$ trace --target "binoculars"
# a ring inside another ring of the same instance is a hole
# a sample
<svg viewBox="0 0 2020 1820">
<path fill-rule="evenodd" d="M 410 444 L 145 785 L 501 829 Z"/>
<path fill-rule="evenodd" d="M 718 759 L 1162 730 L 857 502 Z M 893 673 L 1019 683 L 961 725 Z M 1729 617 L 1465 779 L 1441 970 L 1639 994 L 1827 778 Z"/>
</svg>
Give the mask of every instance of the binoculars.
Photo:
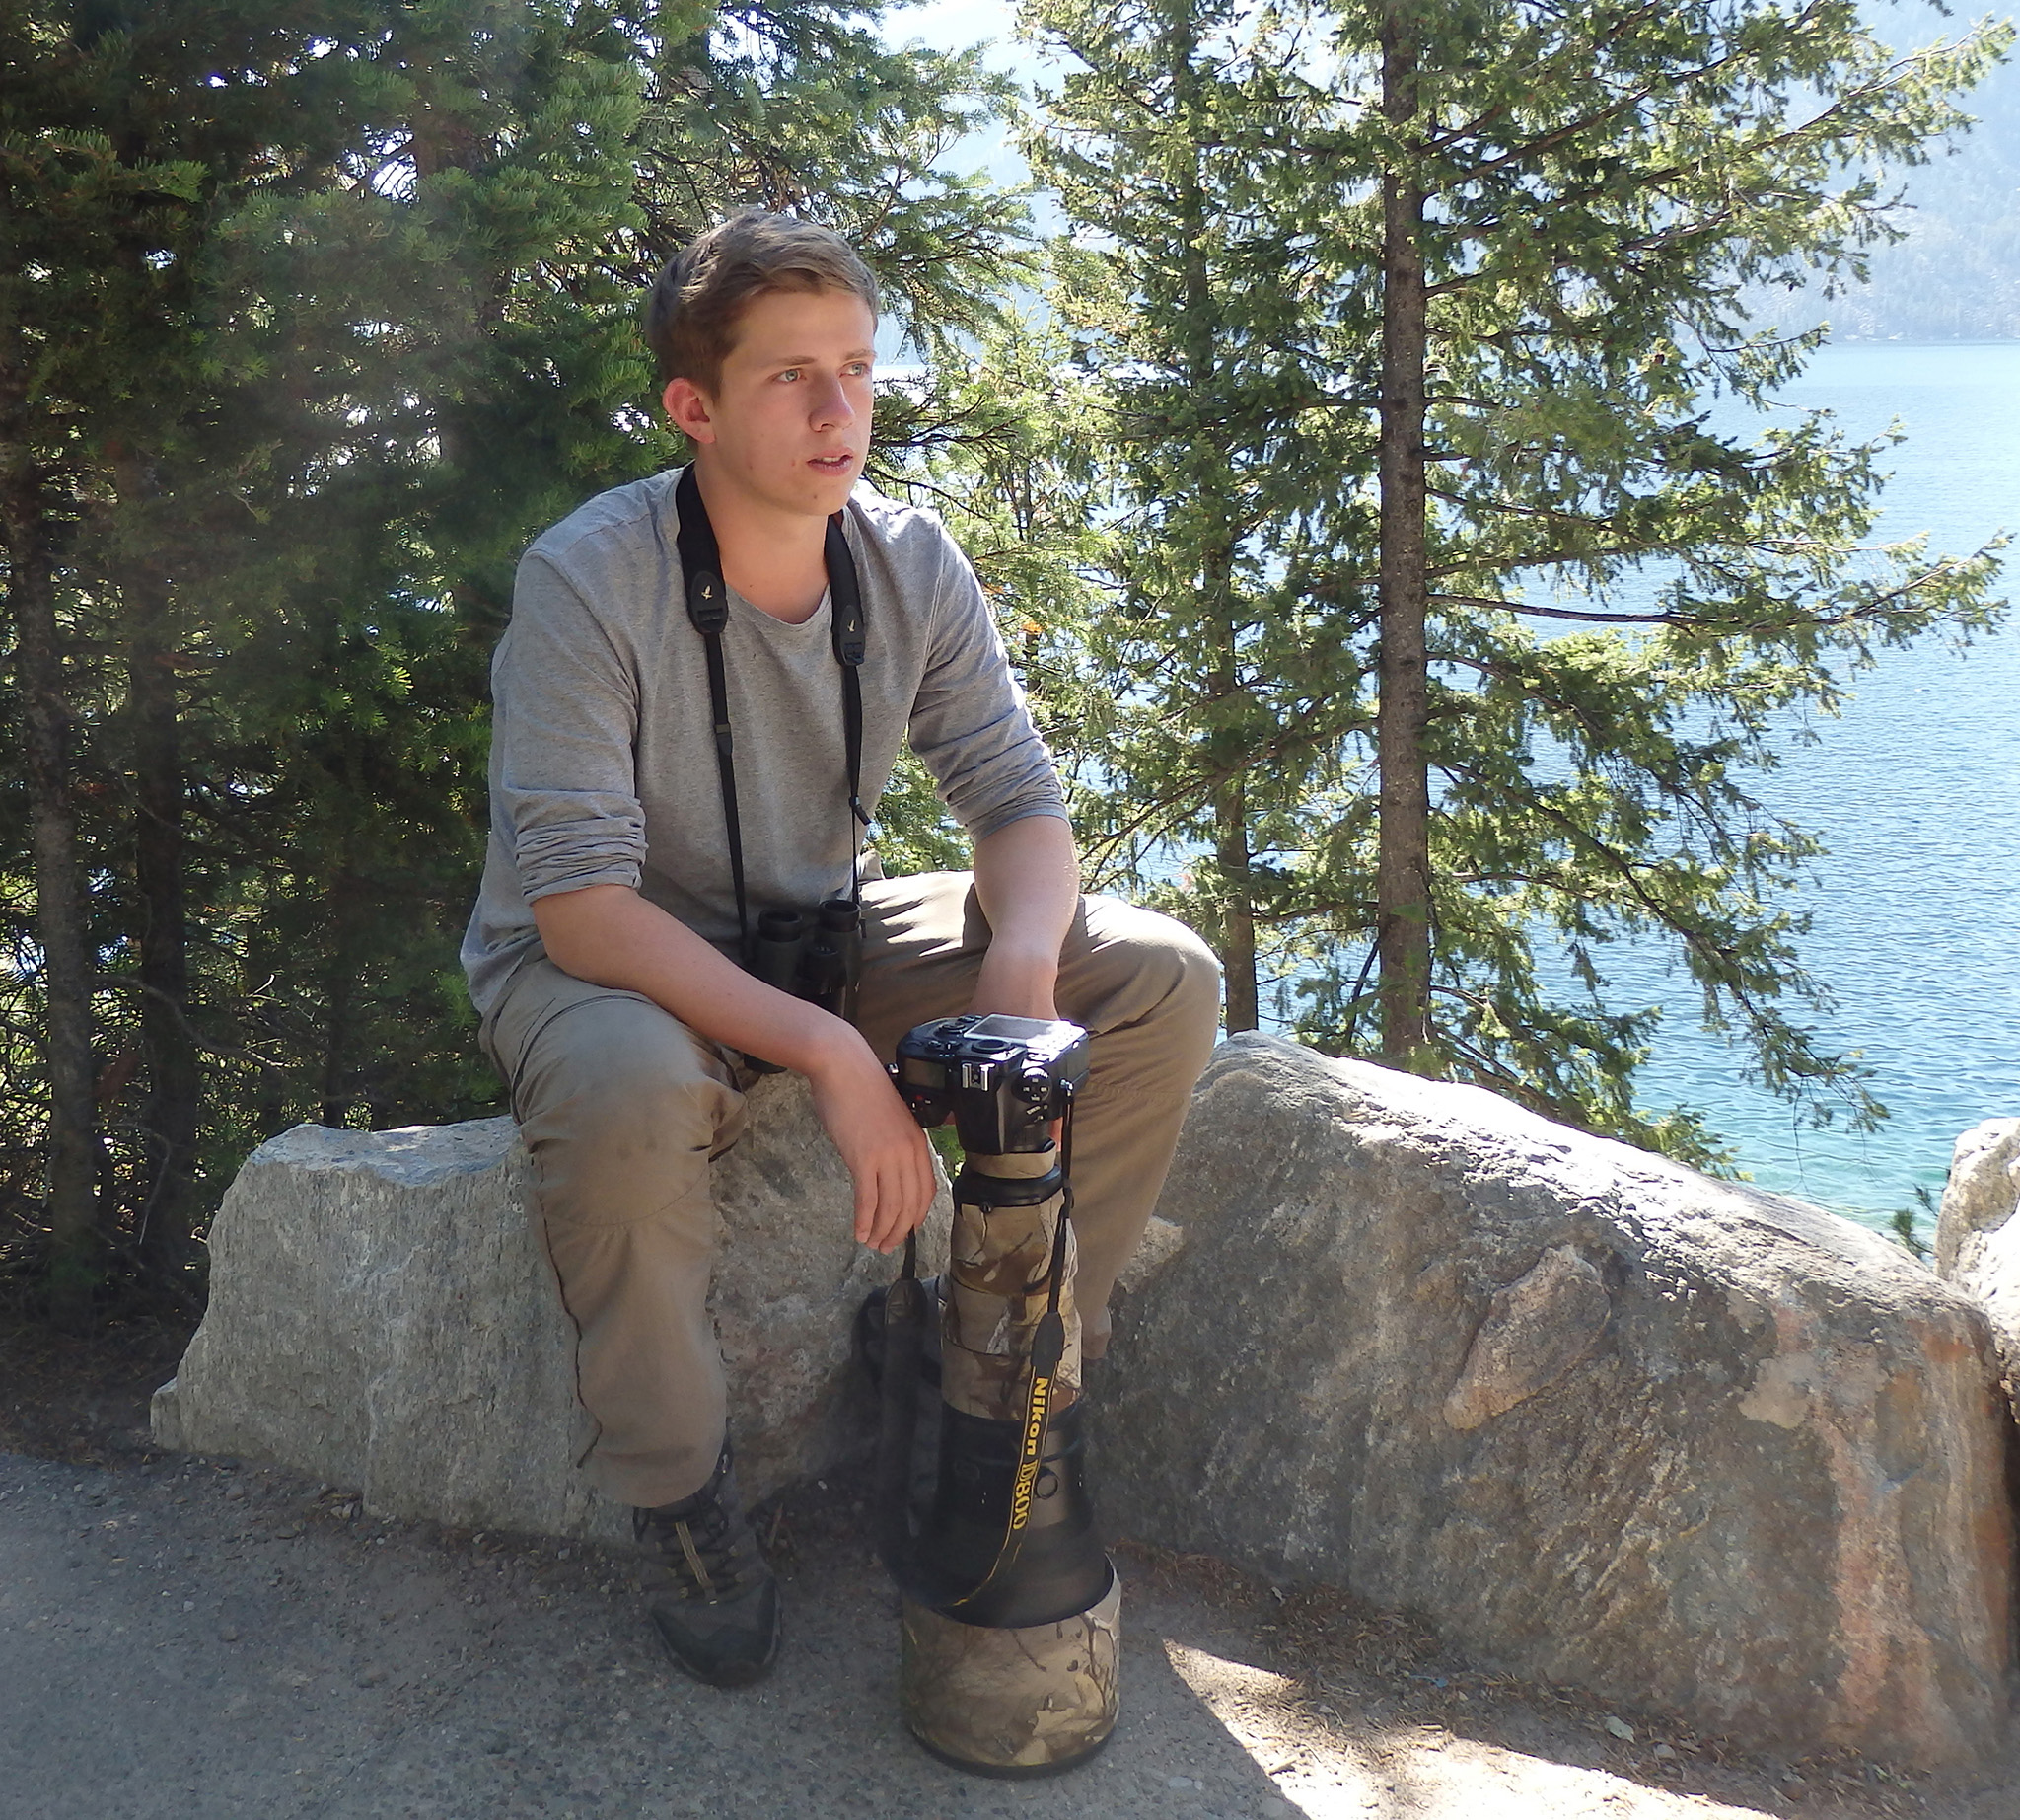
<svg viewBox="0 0 2020 1820">
<path fill-rule="evenodd" d="M 764 983 L 845 1018 L 852 1017 L 861 968 L 861 911 L 858 902 L 838 895 L 824 901 L 812 914 L 795 910 L 769 910 L 761 912 L 747 969 Z"/>
<path fill-rule="evenodd" d="M 763 910 L 743 962 L 746 970 L 763 983 L 853 1022 L 861 971 L 861 909 L 853 898 L 837 896 L 823 901 L 812 914 L 795 910 Z M 745 1059 L 758 1074 L 782 1072 L 779 1065 L 747 1054 Z"/>
</svg>

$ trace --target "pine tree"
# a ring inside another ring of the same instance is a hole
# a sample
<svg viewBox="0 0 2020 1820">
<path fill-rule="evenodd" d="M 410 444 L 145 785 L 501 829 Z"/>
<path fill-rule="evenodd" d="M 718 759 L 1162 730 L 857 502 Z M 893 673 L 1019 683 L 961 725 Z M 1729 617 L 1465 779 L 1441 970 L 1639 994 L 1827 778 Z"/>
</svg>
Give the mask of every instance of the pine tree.
<svg viewBox="0 0 2020 1820">
<path fill-rule="evenodd" d="M 1814 841 L 1764 817 L 1744 772 L 1770 760 L 1771 715 L 1797 701 L 1828 705 L 1878 645 L 1988 622 L 1988 561 L 1927 562 L 1916 547 L 1860 557 L 1873 513 L 1875 449 L 1847 447 L 1817 417 L 1746 441 L 1707 433 L 1700 399 L 1718 389 L 1760 405 L 1813 346 L 1751 330 L 1734 302 L 1741 283 L 1859 269 L 1864 248 L 1888 235 L 1874 164 L 1919 160 L 1930 139 L 1963 123 L 1951 98 L 1984 72 L 2002 34 L 1897 62 L 1843 5 L 1555 10 L 1515 5 L 1427 9 L 1391 4 L 1337 10 L 1341 57 L 1379 55 L 1384 347 L 1382 646 L 1398 723 L 1384 759 L 1379 958 L 1384 1055 L 1581 1100 L 1578 1076 L 1536 1067 L 1523 1026 L 1548 1023 L 1524 946 L 1550 927 L 1596 984 L 1596 941 L 1618 930 L 1654 930 L 1676 942 L 1714 1023 L 1740 1027 L 1769 1087 L 1838 1089 L 1856 1119 L 1876 1114 L 1851 1065 L 1819 1051 L 1775 1001 L 1822 1002 L 1792 947 L 1801 919 L 1762 904 L 1796 879 Z M 1538 640 L 1518 624 L 1556 614 L 1645 626 L 1638 634 Z M 1650 557 L 1675 564 L 1651 612 L 1623 597 Z M 1629 1056 L 1597 1019 L 1594 1085 Z M 1580 591 L 1578 601 L 1532 601 L 1522 582 L 1541 573 Z M 1429 809 L 1433 774 L 1450 843 L 1434 855 Z M 1541 744 L 1569 762 L 1564 781 L 1525 756 Z M 1422 636 L 1424 679 L 1401 674 Z M 1616 1091 L 1598 1097 L 1614 1119 L 1627 1114 Z"/>
<path fill-rule="evenodd" d="M 237 296 L 315 300 L 281 344 L 259 348 L 268 385 L 309 400 L 326 434 L 308 488 L 240 547 L 267 611 L 250 614 L 219 674 L 252 790 L 228 805 L 215 827 L 248 880 L 227 951 L 248 993 L 239 1036 L 240 1117 L 217 1122 L 221 1160 L 297 1117 L 379 1126 L 492 1109 L 497 1088 L 477 1054 L 454 951 L 483 853 L 484 661 L 509 609 L 511 571 L 526 538 L 591 492 L 645 471 L 659 446 L 634 406 L 646 377 L 620 250 L 637 225 L 635 149 L 647 109 L 637 36 L 619 8 L 455 2 L 394 9 L 367 54 L 375 107 L 328 181 L 306 195 L 261 198 L 231 223 L 238 261 L 219 282 Z"/>
<path fill-rule="evenodd" d="M 887 389 L 880 400 L 869 473 L 878 488 L 940 516 L 974 568 L 1039 730 L 1056 753 L 1087 750 L 1092 729 L 1106 720 L 1107 706 L 1092 691 L 1087 644 L 1105 604 L 1098 582 L 1106 541 L 1099 522 L 1109 497 L 1075 426 L 1093 401 L 1070 364 L 1070 346 L 1056 323 L 1010 318 L 984 328 L 973 348 L 945 350 L 919 382 Z M 887 876 L 932 869 L 965 869 L 970 845 L 936 796 L 931 777 L 908 752 L 903 751 L 877 817 L 876 845 Z"/>
<path fill-rule="evenodd" d="M 1076 420 L 1114 503 L 1104 513 L 1110 601 L 1090 625 L 1090 662 L 1113 707 L 1085 727 L 1078 745 L 1081 820 L 1098 881 L 1119 883 L 1190 921 L 1213 941 L 1225 966 L 1228 1029 L 1258 1026 L 1265 972 L 1294 964 L 1301 926 L 1364 892 L 1330 856 L 1351 848 L 1350 769 L 1341 760 L 1367 713 L 1359 698 L 1366 590 L 1338 585 L 1337 564 L 1371 530 L 1361 486 L 1375 445 L 1337 382 L 1367 320 L 1333 252 L 1294 225 L 1304 199 L 1286 183 L 1276 141 L 1325 117 L 1283 75 L 1298 50 L 1280 16 L 1212 1 L 1167 0 L 1121 9 L 1048 0 L 1029 17 L 1076 59 L 1030 149 L 1035 167 L 1091 234 L 1089 247 L 1060 249 L 1052 299 L 1074 333 L 1091 400 Z"/>
<path fill-rule="evenodd" d="M 9 1152 L 45 1150 L 49 1291 L 59 1316 L 80 1319 L 109 1227 L 102 1199 L 121 1200 L 120 1167 L 103 1144 L 97 1111 L 140 1075 L 143 1106 L 129 1180 L 141 1223 L 166 1208 L 157 1232 L 174 1231 L 193 1164 L 196 1082 L 185 1001 L 176 583 L 199 568 L 220 487 L 194 482 L 183 460 L 216 426 L 205 421 L 196 257 L 222 197 L 255 166 L 262 176 L 307 151 L 291 93 L 256 77 L 309 45 L 298 21 L 249 9 L 205 8 L 202 44 L 160 9 L 107 4 L 54 7 L 13 4 L 0 13 L 0 150 L 7 245 L 0 262 L 0 434 L 6 445 L 8 583 L 18 696 L 30 762 L 23 782 L 34 833 L 34 938 L 17 942 L 16 1003 L 32 1006 L 42 1065 L 13 1070 Z M 106 1025 L 126 1033 L 100 1074 L 94 1039 Z M 107 998 L 108 976 L 123 972 L 135 992 L 124 1006 Z M 17 1160 L 14 1193 L 40 1197 Z"/>
<path fill-rule="evenodd" d="M 1790 708 L 1830 708 L 1876 650 L 1942 626 L 1964 636 L 1991 621 L 1989 558 L 1930 559 L 1916 546 L 1867 552 L 1880 449 L 1847 445 L 1816 417 L 1743 436 L 1712 433 L 1703 400 L 1720 392 L 1763 405 L 1815 343 L 1754 332 L 1737 306 L 1743 285 L 1858 269 L 1865 248 L 1891 231 L 1875 167 L 1912 161 L 1963 121 L 1955 104 L 2004 41 L 1996 31 L 1897 61 L 1871 40 L 1850 4 L 1339 4 L 1271 10 L 1268 44 L 1234 42 L 1231 18 L 1170 3 L 1118 10 L 1048 0 L 1034 17 L 1085 66 L 1067 78 L 1052 128 L 1090 182 L 1062 191 L 1117 291 L 1100 362 L 1126 398 L 1137 362 L 1202 408 L 1175 436 L 1271 450 L 1281 516 L 1251 508 L 1237 520 L 1259 573 L 1343 604 L 1325 687 L 1263 717 L 1330 743 L 1336 825 L 1289 829 L 1270 856 L 1291 920 L 1304 1034 L 1323 1045 L 1496 1086 L 1573 1121 L 1703 1157 L 1712 1141 L 1689 1113 L 1648 1116 L 1630 1098 L 1654 1014 L 1606 1002 L 1604 944 L 1641 934 L 1672 941 L 1702 992 L 1707 1021 L 1736 1033 L 1772 1089 L 1877 1117 L 1853 1062 L 1824 1053 L 1790 1014 L 1828 1002 L 1795 952 L 1803 920 L 1781 901 L 1815 842 L 1766 814 L 1753 790 Z M 1203 234 L 1154 251 L 1140 225 L 1136 147 L 1175 110 L 1127 70 L 1165 56 L 1204 20 L 1220 33 L 1206 61 L 1218 108 L 1193 146 L 1245 173 L 1219 188 Z M 1159 302 L 1240 226 L 1278 262 L 1203 291 L 1223 324 L 1310 356 L 1299 387 L 1249 380 L 1221 401 L 1172 359 Z M 1165 622 L 1188 628 L 1216 591 L 1196 567 L 1119 655 L 1123 688 L 1154 701 L 1174 674 Z M 1228 719 L 1210 690 L 1131 794 L 1206 802 L 1196 781 Z M 1345 495 L 1319 544 L 1280 554 L 1283 523 Z M 1311 460 L 1304 436 L 1335 424 L 1336 461 Z M 1562 946 L 1569 982 L 1538 968 L 1539 946 Z M 1164 557 L 1124 550 L 1125 586 Z M 1156 496 L 1131 473 L 1126 497 L 1139 512 Z M 1276 762 L 1251 735 L 1252 779 Z"/>
</svg>

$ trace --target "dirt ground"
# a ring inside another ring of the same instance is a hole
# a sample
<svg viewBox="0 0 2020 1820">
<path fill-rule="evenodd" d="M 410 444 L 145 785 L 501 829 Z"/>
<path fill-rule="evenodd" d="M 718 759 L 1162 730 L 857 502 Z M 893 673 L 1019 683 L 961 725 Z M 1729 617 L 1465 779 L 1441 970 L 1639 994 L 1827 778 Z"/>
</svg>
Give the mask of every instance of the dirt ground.
<svg viewBox="0 0 2020 1820">
<path fill-rule="evenodd" d="M 916 1752 L 892 1711 L 893 1595 L 867 1557 L 855 1488 L 820 1485 L 759 1514 L 792 1613 L 787 1657 L 772 1682 L 742 1697 L 696 1688 L 668 1669 L 638 1617 L 630 1563 L 554 1541 L 479 1536 L 376 1518 L 345 1488 L 318 1486 L 254 1465 L 159 1455 L 146 1437 L 146 1396 L 172 1371 L 183 1335 L 139 1323 L 81 1345 L 31 1327 L 0 1327 L 0 1814 L 21 1820 L 154 1820 L 155 1815 L 460 1816 L 910 1815 L 927 1820 L 1064 1814 L 1190 1820 L 1417 1816 L 1452 1820 L 1801 1813 L 1864 1820 L 2013 1820 L 2020 1815 L 2020 1758 L 1968 1779 L 1919 1776 L 1844 1753 L 1789 1760 L 1748 1753 L 1647 1714 L 1493 1674 L 1451 1655 L 1417 1625 L 1318 1590 L 1282 1592 L 1212 1562 L 1120 1545 L 1125 1600 L 1124 1718 L 1103 1758 L 1057 1783 L 998 1784 L 962 1777 Z"/>
</svg>

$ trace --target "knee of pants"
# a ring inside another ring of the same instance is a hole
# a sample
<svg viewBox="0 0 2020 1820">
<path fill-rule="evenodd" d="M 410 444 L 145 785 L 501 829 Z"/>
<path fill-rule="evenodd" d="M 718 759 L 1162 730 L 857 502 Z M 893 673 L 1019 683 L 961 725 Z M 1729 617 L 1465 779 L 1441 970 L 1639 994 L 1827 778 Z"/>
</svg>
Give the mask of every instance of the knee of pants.
<svg viewBox="0 0 2020 1820">
<path fill-rule="evenodd" d="M 1209 1033 L 1218 1026 L 1221 1000 L 1221 969 L 1216 955 L 1209 945 L 1187 925 L 1161 912 L 1123 906 L 1127 912 L 1116 939 L 1128 954 L 1128 971 L 1135 976 L 1139 992 L 1153 1002 L 1152 1016 L 1173 1016 Z"/>
<path fill-rule="evenodd" d="M 739 1095 L 712 1079 L 680 1078 L 615 1067 L 588 1070 L 563 1100 L 545 1107 L 522 1126 L 541 1180 L 541 1211 L 550 1222 L 577 1227 L 620 1227 L 687 1207 L 697 1221 L 713 1225 L 708 1191 L 711 1154 L 734 1132 Z"/>
<path fill-rule="evenodd" d="M 1170 933 L 1162 947 L 1177 972 L 1167 997 L 1178 1011 L 1194 1019 L 1202 1019 L 1209 1029 L 1219 1024 L 1223 974 L 1216 953 L 1195 931 L 1172 918 L 1159 917 L 1169 925 Z"/>
</svg>

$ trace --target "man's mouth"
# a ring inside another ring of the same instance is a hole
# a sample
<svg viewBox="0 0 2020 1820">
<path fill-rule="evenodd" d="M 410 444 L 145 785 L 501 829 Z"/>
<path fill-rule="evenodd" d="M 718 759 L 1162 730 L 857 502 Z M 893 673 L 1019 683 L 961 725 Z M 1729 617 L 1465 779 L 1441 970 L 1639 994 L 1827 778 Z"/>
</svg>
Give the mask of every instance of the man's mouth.
<svg viewBox="0 0 2020 1820">
<path fill-rule="evenodd" d="M 810 465 L 828 474 L 841 474 L 854 465 L 855 457 L 851 451 L 838 454 L 811 458 Z"/>
</svg>

